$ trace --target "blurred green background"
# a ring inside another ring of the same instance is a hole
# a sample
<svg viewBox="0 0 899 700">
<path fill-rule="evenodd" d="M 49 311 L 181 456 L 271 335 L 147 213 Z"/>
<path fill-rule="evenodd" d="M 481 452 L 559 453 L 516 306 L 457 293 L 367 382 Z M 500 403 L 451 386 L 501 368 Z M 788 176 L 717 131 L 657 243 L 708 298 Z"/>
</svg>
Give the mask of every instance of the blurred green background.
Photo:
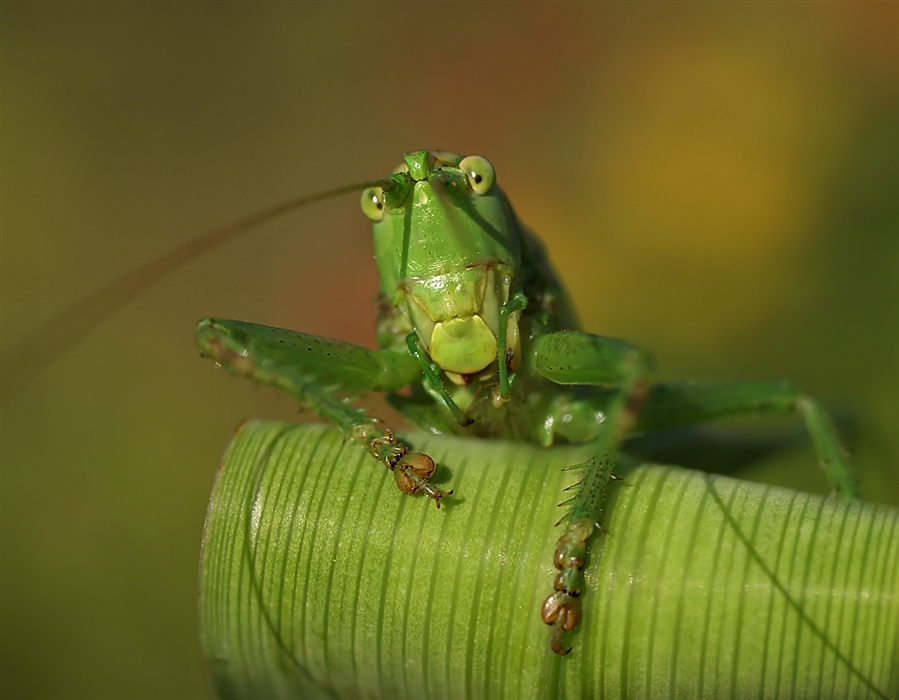
<svg viewBox="0 0 899 700">
<path fill-rule="evenodd" d="M 409 149 L 438 148 L 487 156 L 522 219 L 539 232 L 568 282 L 587 330 L 631 339 L 655 350 L 660 378 L 792 378 L 847 418 L 865 498 L 899 504 L 899 5 L 893 2 L 688 4 L 172 3 L 4 3 L 0 7 L 0 182 L 2 194 L 2 347 L 106 282 L 200 230 L 291 196 L 386 174 Z M 245 417 L 293 417 L 291 403 L 198 360 L 192 337 L 196 320 L 207 315 L 246 319 L 371 345 L 374 338 L 372 294 L 376 284 L 367 224 L 352 195 L 299 212 L 189 266 L 116 315 L 2 407 L 2 644 L 0 692 L 8 698 L 196 698 L 207 694 L 196 642 L 196 571 L 206 500 L 220 455 L 235 425 Z M 825 489 L 805 447 L 744 474 L 801 488 Z"/>
</svg>

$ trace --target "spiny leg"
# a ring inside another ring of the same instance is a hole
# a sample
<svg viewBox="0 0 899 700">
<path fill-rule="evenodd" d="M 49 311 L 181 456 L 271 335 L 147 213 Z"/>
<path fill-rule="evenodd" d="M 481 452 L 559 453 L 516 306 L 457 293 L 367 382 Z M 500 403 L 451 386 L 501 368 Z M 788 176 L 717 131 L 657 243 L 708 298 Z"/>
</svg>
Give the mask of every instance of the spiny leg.
<svg viewBox="0 0 899 700">
<path fill-rule="evenodd" d="M 234 373 L 275 388 L 291 396 L 300 404 L 341 428 L 345 434 L 365 447 L 371 455 L 393 472 L 397 487 L 405 493 L 412 494 L 420 490 L 440 507 L 440 499 L 452 494 L 452 490 L 442 491 L 428 481 L 436 470 L 433 460 L 424 453 L 410 452 L 407 446 L 396 440 L 391 430 L 378 420 L 351 406 L 325 386 L 337 385 L 348 391 L 388 391 L 400 388 L 420 376 L 416 360 L 405 354 L 386 351 L 375 351 L 351 344 L 285 330 L 241 322 L 207 319 L 199 323 L 196 338 L 202 354 Z"/>
<path fill-rule="evenodd" d="M 799 414 L 803 419 L 825 477 L 836 494 L 842 498 L 853 499 L 858 497 L 858 490 L 846 451 L 842 448 L 838 434 L 830 418 L 818 401 L 802 392 L 791 383 L 782 381 L 745 381 L 716 383 L 678 382 L 658 384 L 651 387 L 635 428 L 636 432 L 644 432 L 705 422 L 726 417 L 757 415 L 778 415 Z"/>
<path fill-rule="evenodd" d="M 594 457 L 581 466 L 587 469 L 585 477 L 571 488 L 576 490 L 574 497 L 562 505 L 571 504 L 570 510 L 557 524 L 566 523 L 565 531 L 557 542 L 553 564 L 559 572 L 553 582 L 554 591 L 542 604 L 541 619 L 553 628 L 550 645 L 553 652 L 563 656 L 571 652 L 562 645 L 563 633 L 572 631 L 580 621 L 584 576 L 588 541 L 596 528 L 609 483 L 613 479 L 614 457 L 617 446 L 635 423 L 646 394 L 650 364 L 649 358 L 640 350 L 623 342 L 582 333 L 561 332 L 541 337 L 535 344 L 535 370 L 546 378 L 561 384 L 616 385 L 617 391 L 607 408 L 602 434 L 594 442 Z"/>
<path fill-rule="evenodd" d="M 820 403 L 786 381 L 766 381 L 707 383 L 687 382 L 656 384 L 645 392 L 638 373 L 632 400 L 626 402 L 627 389 L 621 390 L 619 401 L 623 411 L 612 409 L 609 414 L 619 417 L 613 431 L 603 436 L 606 452 L 599 450 L 596 457 L 583 465 L 588 471 L 576 487 L 580 487 L 567 518 L 567 530 L 558 541 L 555 562 L 560 571 L 554 583 L 556 592 L 545 601 L 542 613 L 545 621 L 554 625 L 552 647 L 558 653 L 568 653 L 561 646 L 561 634 L 576 627 L 581 614 L 578 606 L 587 541 L 593 531 L 592 521 L 578 513 L 598 514 L 609 481 L 615 478 L 612 473 L 614 448 L 626 430 L 637 433 L 699 423 L 731 416 L 797 414 L 802 417 L 827 480 L 838 496 L 849 499 L 857 497 L 857 486 L 853 477 L 846 452 L 842 449 L 837 431 Z M 579 358 L 566 372 L 581 371 Z M 639 407 L 641 395 L 646 399 Z"/>
<path fill-rule="evenodd" d="M 554 566 L 559 572 L 553 581 L 554 593 L 545 599 L 541 609 L 541 617 L 545 623 L 553 626 L 550 649 L 560 655 L 567 655 L 571 650 L 562 647 L 562 633 L 572 631 L 581 619 L 580 597 L 583 592 L 584 577 L 583 572 L 586 563 L 587 543 L 595 527 L 599 527 L 596 521 L 606 494 L 609 481 L 617 478 L 612 473 L 614 461 L 609 453 L 595 457 L 578 467 L 587 467 L 587 472 L 582 480 L 572 487 L 579 488 L 575 497 L 569 501 L 572 505 L 570 512 L 556 524 L 566 521 L 566 531 L 557 541 L 554 556 Z"/>
</svg>

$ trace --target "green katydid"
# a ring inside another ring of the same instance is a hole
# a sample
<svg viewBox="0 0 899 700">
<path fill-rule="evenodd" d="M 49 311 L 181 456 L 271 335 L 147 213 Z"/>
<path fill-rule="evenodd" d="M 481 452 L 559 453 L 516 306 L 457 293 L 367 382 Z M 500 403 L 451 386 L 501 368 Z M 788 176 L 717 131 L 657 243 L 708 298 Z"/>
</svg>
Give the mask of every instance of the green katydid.
<svg viewBox="0 0 899 700">
<path fill-rule="evenodd" d="M 590 442 L 593 455 L 584 465 L 584 478 L 574 487 L 555 554 L 556 578 L 539 614 L 552 629 L 551 649 L 567 655 L 561 637 L 579 624 L 586 554 L 614 468 L 616 448 L 625 436 L 729 416 L 754 413 L 801 413 L 832 488 L 848 499 L 857 494 L 835 430 L 819 403 L 784 382 L 650 384 L 650 359 L 645 351 L 621 341 L 580 332 L 568 299 L 537 238 L 520 224 L 496 181 L 493 167 L 484 158 L 423 150 L 407 154 L 391 175 L 362 194 L 362 209 L 373 222 L 375 254 L 379 275 L 378 350 L 289 331 L 240 322 L 208 319 L 200 322 L 197 335 L 202 353 L 231 371 L 280 390 L 339 427 L 393 473 L 399 490 L 409 494 L 420 491 L 437 503 L 451 494 L 430 482 L 436 466 L 429 456 L 411 451 L 388 428 L 340 398 L 349 392 L 379 391 L 415 425 L 427 431 L 524 440 L 547 446 L 559 441 Z M 394 393 L 411 386 L 407 394 Z"/>
<path fill-rule="evenodd" d="M 387 426 L 351 405 L 344 397 L 367 391 L 380 392 L 416 426 L 430 432 L 524 440 L 547 446 L 559 442 L 588 442 L 592 457 L 576 467 L 585 471 L 568 500 L 554 557 L 557 573 L 539 614 L 552 629 L 550 646 L 556 653 L 567 654 L 562 637 L 579 623 L 588 543 L 594 534 L 621 440 L 632 435 L 735 415 L 800 413 L 830 485 L 841 497 L 855 498 L 856 488 L 834 427 L 819 404 L 786 382 L 651 384 L 651 360 L 645 351 L 627 343 L 578 331 L 571 304 L 538 239 L 521 225 L 497 183 L 493 167 L 484 158 L 425 150 L 409 153 L 389 177 L 291 201 L 194 239 L 88 299 L 7 352 L 3 365 L 6 392 L 66 349 L 66 343 L 47 343 L 44 338 L 64 336 L 70 346 L 87 330 L 173 268 L 262 221 L 311 202 L 345 192 L 362 190 L 362 210 L 373 222 L 375 257 L 380 278 L 377 351 L 330 339 L 241 322 L 207 319 L 200 322 L 196 337 L 202 353 L 229 370 L 282 391 L 337 426 L 392 472 L 398 488 L 409 495 L 420 491 L 438 504 L 453 493 L 431 482 L 436 466 L 428 455 L 409 450 Z"/>
</svg>

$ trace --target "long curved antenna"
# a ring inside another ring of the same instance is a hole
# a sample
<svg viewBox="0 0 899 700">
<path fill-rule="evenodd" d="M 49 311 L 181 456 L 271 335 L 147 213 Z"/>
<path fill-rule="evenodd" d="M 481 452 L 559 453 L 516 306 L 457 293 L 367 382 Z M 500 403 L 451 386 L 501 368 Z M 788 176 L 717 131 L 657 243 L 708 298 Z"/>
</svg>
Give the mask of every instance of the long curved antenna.
<svg viewBox="0 0 899 700">
<path fill-rule="evenodd" d="M 38 374 L 73 347 L 111 315 L 129 304 L 148 288 L 168 274 L 208 251 L 257 226 L 303 206 L 326 199 L 375 186 L 387 189 L 393 186 L 389 180 L 376 179 L 300 197 L 279 203 L 264 210 L 210 230 L 190 239 L 101 288 L 53 317 L 20 339 L 14 342 L 0 354 L 0 389 L 4 401 L 33 380 Z"/>
</svg>

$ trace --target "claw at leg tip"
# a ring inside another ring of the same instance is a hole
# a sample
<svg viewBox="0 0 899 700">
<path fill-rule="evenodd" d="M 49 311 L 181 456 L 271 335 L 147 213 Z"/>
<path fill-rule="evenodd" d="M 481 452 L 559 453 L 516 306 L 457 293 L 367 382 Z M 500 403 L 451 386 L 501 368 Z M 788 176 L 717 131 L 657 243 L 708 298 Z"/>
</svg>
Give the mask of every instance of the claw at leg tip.
<svg viewBox="0 0 899 700">
<path fill-rule="evenodd" d="M 570 648 L 566 649 L 562 647 L 562 638 L 564 622 L 564 616 L 560 615 L 555 622 L 553 626 L 553 632 L 551 640 L 551 650 L 558 655 L 563 656 L 567 655 L 573 650 Z"/>
<path fill-rule="evenodd" d="M 454 490 L 450 490 L 445 492 L 441 492 L 440 494 L 433 497 L 437 509 L 440 509 L 441 505 L 440 504 L 441 499 L 452 495 Z"/>
</svg>

